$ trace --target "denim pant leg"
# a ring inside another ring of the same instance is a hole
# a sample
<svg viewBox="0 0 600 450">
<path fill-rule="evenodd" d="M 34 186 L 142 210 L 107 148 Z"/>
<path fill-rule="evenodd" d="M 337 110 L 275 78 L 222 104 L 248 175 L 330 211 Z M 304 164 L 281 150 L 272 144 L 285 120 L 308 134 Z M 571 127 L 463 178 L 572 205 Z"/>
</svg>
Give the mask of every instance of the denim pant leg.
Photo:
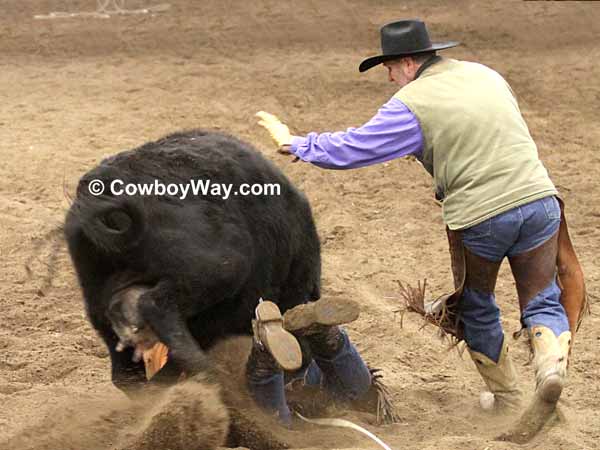
<svg viewBox="0 0 600 450">
<path fill-rule="evenodd" d="M 266 350 L 257 344 L 253 343 L 252 349 L 246 365 L 246 380 L 249 393 L 261 409 L 265 410 L 266 412 L 276 414 L 281 422 L 286 425 L 291 424 L 291 412 L 287 404 L 284 387 L 284 375 L 271 355 Z"/>
<path fill-rule="evenodd" d="M 560 224 L 560 207 L 555 197 L 551 196 L 534 201 L 493 217 L 473 227 L 463 230 L 463 243 L 472 252 L 484 258 L 499 262 L 504 256 L 515 256 L 533 250 L 545 242 L 557 232 Z M 468 291 L 462 300 L 463 306 L 470 312 L 463 318 L 466 342 L 471 347 L 471 342 L 482 350 L 474 349 L 496 361 L 493 349 L 501 347 L 500 333 L 501 325 L 492 319 L 496 307 L 492 304 L 494 295 L 488 296 L 487 303 L 479 296 L 473 296 Z M 564 309 L 560 303 L 560 289 L 555 280 L 530 301 L 522 313 L 522 321 L 525 326 L 545 325 L 558 335 L 569 329 L 568 322 Z M 485 346 L 478 343 L 484 341 L 486 336 L 491 340 Z"/>
<path fill-rule="evenodd" d="M 314 359 L 316 364 L 322 373 L 324 387 L 335 396 L 347 400 L 356 400 L 360 398 L 369 391 L 372 381 L 371 373 L 364 361 L 352 343 L 351 343 L 347 334 L 344 330 L 340 330 L 344 341 L 342 347 L 335 356 L 329 359 L 321 358 L 316 355 Z"/>
<path fill-rule="evenodd" d="M 281 373 L 274 373 L 264 377 L 257 377 L 251 378 L 248 382 L 248 388 L 251 395 L 260 408 L 269 413 L 275 413 L 283 424 L 288 425 L 291 423 L 291 412 L 286 401 L 284 383 L 284 375 Z"/>
<path fill-rule="evenodd" d="M 292 374 L 288 374 L 289 381 L 302 379 L 305 386 L 322 386 L 334 396 L 346 400 L 354 400 L 359 399 L 369 390 L 372 380 L 370 371 L 355 347 L 350 341 L 346 331 L 340 329 L 343 339 L 343 344 L 339 351 L 330 359 L 315 356 L 308 366 Z"/>
<path fill-rule="evenodd" d="M 287 383 L 293 382 L 302 381 L 303 385 L 308 386 L 320 386 L 323 382 L 323 374 L 314 360 L 313 358 L 307 366 L 296 371 L 291 373 L 286 373 L 285 379 Z"/>
<path fill-rule="evenodd" d="M 532 299 L 529 302 L 522 313 L 522 322 L 525 327 L 530 328 L 541 325 L 551 329 L 556 336 L 557 336 L 570 329 L 567 316 L 563 306 L 560 302 L 561 291 L 555 278 L 551 284 L 540 292 Z"/>
<path fill-rule="evenodd" d="M 498 362 L 504 339 L 504 335 L 500 319 L 500 311 L 495 301 L 494 292 L 482 292 L 465 287 L 460 305 L 461 320 L 463 324 L 465 340 L 470 349 L 483 354 L 495 362 Z M 485 259 L 497 262 L 502 260 L 508 250 L 518 238 L 518 231 L 522 220 L 518 210 L 513 209 L 505 213 L 487 220 L 472 227 L 462 230 L 462 237 L 463 243 L 469 251 Z"/>
<path fill-rule="evenodd" d="M 483 293 L 476 290 L 465 288 L 461 302 L 461 319 L 463 324 L 465 340 L 470 349 L 483 354 L 497 363 L 500 355 L 504 337 L 502 326 L 500 320 L 500 311 L 496 304 L 493 293 Z"/>
<path fill-rule="evenodd" d="M 544 243 L 558 231 L 560 223 L 560 207 L 555 197 L 548 197 L 522 206 L 524 221 L 521 231 L 519 240 L 508 252 L 509 257 L 518 255 L 529 251 Z M 521 320 L 524 326 L 528 328 L 540 325 L 548 327 L 558 336 L 569 329 L 569 325 L 565 310 L 560 301 L 561 291 L 554 276 L 553 281 L 531 299 L 522 312 Z"/>
</svg>

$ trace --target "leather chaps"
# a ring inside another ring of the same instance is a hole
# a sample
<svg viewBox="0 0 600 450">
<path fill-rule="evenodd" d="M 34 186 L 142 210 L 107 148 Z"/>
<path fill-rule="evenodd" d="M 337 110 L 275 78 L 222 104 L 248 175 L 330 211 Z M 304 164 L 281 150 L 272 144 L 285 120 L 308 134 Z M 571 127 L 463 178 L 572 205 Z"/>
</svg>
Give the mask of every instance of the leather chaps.
<svg viewBox="0 0 600 450">
<path fill-rule="evenodd" d="M 521 312 L 532 298 L 550 284 L 554 276 L 558 274 L 558 282 L 562 292 L 560 300 L 567 314 L 571 332 L 575 334 L 588 307 L 583 272 L 571 242 L 564 212 L 564 202 L 558 198 L 561 209 L 561 219 L 559 231 L 542 245 L 528 252 L 509 258 L 509 263 L 516 283 Z M 501 263 L 488 260 L 473 254 L 463 245 L 461 230 L 454 231 L 447 229 L 455 291 L 436 300 L 437 305 L 429 309 L 436 315 L 443 309 L 446 323 L 443 328 L 460 340 L 464 337 L 459 315 L 459 304 L 465 287 L 487 293 L 493 293 Z"/>
</svg>

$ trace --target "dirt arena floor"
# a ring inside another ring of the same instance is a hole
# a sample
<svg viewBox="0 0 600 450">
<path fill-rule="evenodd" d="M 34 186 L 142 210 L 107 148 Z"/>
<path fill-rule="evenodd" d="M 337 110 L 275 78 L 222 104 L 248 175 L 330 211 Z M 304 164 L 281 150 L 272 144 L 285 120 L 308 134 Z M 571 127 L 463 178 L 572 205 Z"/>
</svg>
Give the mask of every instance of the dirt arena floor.
<svg viewBox="0 0 600 450">
<path fill-rule="evenodd" d="M 461 40 L 464 45 L 444 52 L 447 56 L 489 64 L 506 77 L 514 89 L 545 164 L 566 201 L 572 236 L 586 275 L 593 311 L 600 295 L 600 43 L 600 2 L 353 0 L 312 1 L 168 0 L 172 8 L 161 13 L 112 17 L 34 20 L 32 16 L 57 11 L 94 11 L 95 0 L 1 0 L 0 12 L 0 323 L 0 448 L 39 448 L 52 433 L 71 433 L 72 439 L 56 450 L 108 449 L 121 423 L 105 413 L 102 428 L 95 420 L 109 403 L 113 409 L 126 400 L 110 383 L 108 353 L 86 320 L 78 287 L 64 244 L 46 235 L 62 222 L 79 177 L 106 156 L 182 128 L 203 127 L 225 130 L 255 144 L 306 193 L 312 204 L 322 242 L 324 295 L 345 295 L 363 304 L 363 316 L 348 328 L 357 345 L 371 365 L 382 368 L 402 416 L 399 424 L 384 427 L 368 426 L 396 449 L 600 449 L 600 367 L 598 358 L 600 319 L 594 315 L 586 319 L 577 337 L 566 389 L 559 404 L 563 418 L 526 446 L 494 441 L 507 425 L 480 412 L 477 397 L 483 385 L 469 358 L 447 350 L 430 327 L 422 330 L 420 318 L 407 315 L 402 328 L 397 311 L 401 302 L 396 280 L 413 283 L 427 277 L 431 296 L 451 290 L 451 274 L 440 208 L 432 199 L 431 180 L 418 163 L 404 159 L 353 171 L 327 171 L 277 155 L 267 133 L 255 124 L 254 112 L 263 109 L 279 115 L 298 133 L 343 129 L 363 123 L 396 91 L 382 67 L 359 75 L 357 68 L 363 58 L 379 53 L 379 26 L 396 18 L 424 18 L 436 40 Z M 376 448 L 357 434 L 319 429 L 300 434 L 298 446 L 325 448 Z M 519 311 L 513 282 L 506 264 L 501 271 L 497 292 L 507 333 L 519 329 Z M 534 380 L 524 339 L 513 345 L 523 387 L 531 394 Z M 150 0 L 126 0 L 128 9 L 150 6 Z M 104 439 L 91 440 L 91 422 Z M 52 261 L 53 245 L 60 246 L 56 259 Z"/>
</svg>

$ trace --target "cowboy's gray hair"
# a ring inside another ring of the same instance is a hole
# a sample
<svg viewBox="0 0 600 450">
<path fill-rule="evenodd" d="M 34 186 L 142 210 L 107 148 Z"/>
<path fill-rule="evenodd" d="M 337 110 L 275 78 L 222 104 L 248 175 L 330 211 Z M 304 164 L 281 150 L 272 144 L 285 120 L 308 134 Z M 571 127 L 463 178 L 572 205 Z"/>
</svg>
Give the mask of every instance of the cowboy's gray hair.
<svg viewBox="0 0 600 450">
<path fill-rule="evenodd" d="M 411 55 L 407 56 L 400 56 L 400 57 L 389 60 L 389 62 L 397 62 L 405 58 L 412 58 L 417 64 L 421 64 L 428 60 L 430 58 L 434 56 L 436 56 L 436 51 L 428 51 L 430 52 L 425 52 Z"/>
<path fill-rule="evenodd" d="M 429 58 L 434 56 L 436 55 L 436 51 L 429 51 L 431 52 L 427 52 L 416 54 L 411 56 L 415 62 L 419 64 L 423 63 L 429 59 Z"/>
</svg>

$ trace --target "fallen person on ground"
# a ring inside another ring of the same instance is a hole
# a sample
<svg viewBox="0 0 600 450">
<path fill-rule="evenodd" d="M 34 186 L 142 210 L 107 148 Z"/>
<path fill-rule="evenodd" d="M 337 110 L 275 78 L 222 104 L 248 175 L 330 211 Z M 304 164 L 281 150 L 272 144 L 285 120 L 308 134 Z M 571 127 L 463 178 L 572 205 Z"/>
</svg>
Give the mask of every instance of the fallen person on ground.
<svg viewBox="0 0 600 450">
<path fill-rule="evenodd" d="M 339 326 L 357 320 L 360 308 L 355 302 L 335 299 L 307 303 L 289 310 L 282 316 L 276 304 L 263 300 L 257 307 L 252 348 L 246 366 L 246 382 L 249 393 L 262 410 L 277 417 L 286 427 L 292 424 L 293 415 L 286 398 L 286 391 L 294 391 L 302 406 L 305 388 L 321 391 L 326 395 L 318 398 L 342 404 L 349 404 L 377 415 L 378 422 L 395 422 L 397 418 L 388 393 L 373 370 L 369 369 L 350 340 L 346 331 Z M 122 351 L 129 347 L 134 348 L 133 357 L 144 362 L 149 380 L 164 367 L 168 359 L 168 348 L 160 342 L 150 327 L 145 324 L 138 310 L 139 295 L 140 291 L 133 286 L 116 297 L 110 305 L 109 316 L 114 329 L 119 337 L 118 350 Z M 293 361 L 296 349 L 283 337 L 288 332 L 303 343 L 297 347 L 300 352 L 301 364 L 293 370 L 282 370 L 289 365 L 289 356 Z M 320 405 L 319 410 L 324 410 L 327 405 Z M 179 379 L 186 379 L 183 372 Z"/>
</svg>

